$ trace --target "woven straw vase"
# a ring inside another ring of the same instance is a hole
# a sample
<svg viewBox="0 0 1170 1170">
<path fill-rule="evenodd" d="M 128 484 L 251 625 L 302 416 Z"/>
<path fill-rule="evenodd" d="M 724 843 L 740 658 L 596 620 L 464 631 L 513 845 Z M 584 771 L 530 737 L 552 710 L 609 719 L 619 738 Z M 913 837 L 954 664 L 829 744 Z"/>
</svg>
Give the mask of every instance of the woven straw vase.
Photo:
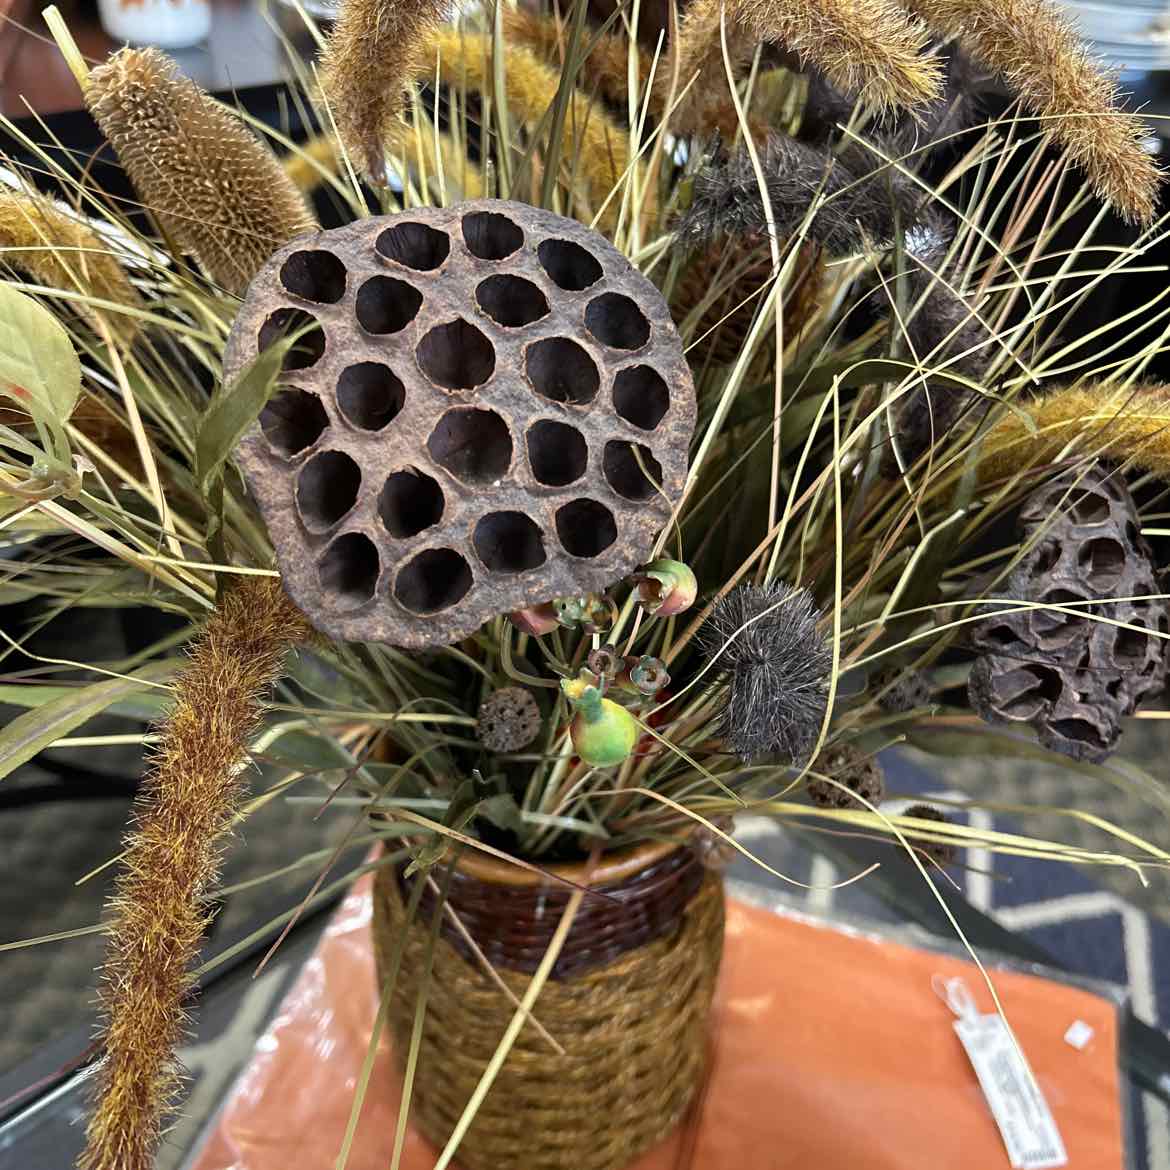
<svg viewBox="0 0 1170 1170">
<path fill-rule="evenodd" d="M 458 1150 L 457 1161 L 468 1170 L 616 1170 L 669 1134 L 680 1121 L 701 1082 L 708 1043 L 708 1016 L 723 945 L 724 904 L 721 878 L 707 870 L 689 847 L 653 844 L 601 859 L 588 885 L 599 893 L 586 896 L 532 1014 L 564 1050 L 559 1053 L 532 1023 L 525 1024 Z M 476 945 L 471 946 L 446 913 L 433 957 L 412 1102 L 413 1121 L 433 1143 L 445 1144 L 488 1065 L 548 945 L 571 891 L 566 885 L 482 856 L 464 856 L 450 876 L 448 904 Z M 374 899 L 374 939 L 380 983 L 391 962 L 395 942 L 405 930 L 404 951 L 390 1007 L 390 1026 L 400 1062 L 408 1051 L 427 963 L 428 938 L 434 910 L 433 885 L 424 890 L 414 922 L 406 927 L 404 905 L 410 888 L 397 867 L 379 869 Z M 558 866 L 551 872 L 584 885 L 584 866 Z M 484 959 L 493 966 L 514 999 L 485 972 Z"/>
</svg>

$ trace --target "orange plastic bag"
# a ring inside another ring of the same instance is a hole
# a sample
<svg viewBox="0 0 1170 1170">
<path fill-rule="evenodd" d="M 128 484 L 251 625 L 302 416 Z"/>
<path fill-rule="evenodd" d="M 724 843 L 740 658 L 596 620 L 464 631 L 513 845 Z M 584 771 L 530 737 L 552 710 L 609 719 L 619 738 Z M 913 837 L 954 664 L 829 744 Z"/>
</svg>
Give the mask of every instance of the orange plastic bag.
<svg viewBox="0 0 1170 1170">
<path fill-rule="evenodd" d="M 992 1010 L 991 996 L 973 963 L 761 910 L 733 901 L 728 906 L 726 949 L 713 1020 L 713 1058 L 707 1086 L 677 1134 L 637 1162 L 631 1170 L 1003 1170 L 1010 1166 L 998 1130 L 952 1025 L 953 1015 L 933 989 L 938 980 L 961 976 L 983 1012 Z M 377 1005 L 369 931 L 371 904 L 369 878 L 356 884 L 259 1043 L 192 1170 L 303 1170 L 333 1167 L 340 1148 Z M 1124 1164 L 1115 1004 L 1099 995 L 1018 971 L 992 970 L 995 987 L 1064 1138 L 1070 1170 L 1122 1170 Z M 393 1146 L 400 1090 L 391 1053 L 384 1042 L 377 1058 L 347 1170 L 386 1170 Z M 411 1130 L 405 1142 L 402 1170 L 432 1170 L 437 1152 Z M 1064 1040 L 1065 1032 L 1078 1019 L 1092 1028 L 1092 1040 L 1079 1051 Z"/>
</svg>

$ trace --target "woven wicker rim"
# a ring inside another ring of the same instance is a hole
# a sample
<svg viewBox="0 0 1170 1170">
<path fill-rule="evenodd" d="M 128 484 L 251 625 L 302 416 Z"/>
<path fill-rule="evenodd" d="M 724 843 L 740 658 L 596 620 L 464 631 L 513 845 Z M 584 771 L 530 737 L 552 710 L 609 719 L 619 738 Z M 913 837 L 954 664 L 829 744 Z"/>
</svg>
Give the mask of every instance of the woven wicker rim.
<svg viewBox="0 0 1170 1170">
<path fill-rule="evenodd" d="M 498 857 L 475 850 L 466 850 L 456 863 L 456 869 L 483 882 L 500 885 L 523 887 L 547 884 L 549 876 L 578 885 L 593 887 L 613 884 L 624 880 L 656 863 L 680 847 L 679 841 L 645 842 L 601 856 L 590 871 L 587 861 L 542 866 L 539 871 L 530 870 Z"/>
</svg>

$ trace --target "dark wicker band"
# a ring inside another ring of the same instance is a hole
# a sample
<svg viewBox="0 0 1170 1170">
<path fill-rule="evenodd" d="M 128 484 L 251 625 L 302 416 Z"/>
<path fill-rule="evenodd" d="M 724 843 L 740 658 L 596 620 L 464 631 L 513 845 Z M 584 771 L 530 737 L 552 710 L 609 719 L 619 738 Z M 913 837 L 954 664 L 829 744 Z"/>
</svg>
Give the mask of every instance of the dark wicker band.
<svg viewBox="0 0 1170 1170">
<path fill-rule="evenodd" d="M 681 915 L 699 888 L 705 871 L 693 850 L 680 847 L 632 877 L 613 884 L 597 886 L 583 901 L 552 972 L 553 979 L 563 979 L 601 966 L 676 929 Z M 573 889 L 564 883 L 512 886 L 486 882 L 457 868 L 451 878 L 447 902 L 493 966 L 528 973 L 535 971 L 546 951 Z M 464 937 L 447 916 L 443 925 L 443 937 L 466 959 L 474 956 Z M 420 921 L 429 920 L 434 901 L 433 887 L 427 886 L 420 899 Z M 399 889 L 405 901 L 411 883 L 398 869 Z"/>
</svg>

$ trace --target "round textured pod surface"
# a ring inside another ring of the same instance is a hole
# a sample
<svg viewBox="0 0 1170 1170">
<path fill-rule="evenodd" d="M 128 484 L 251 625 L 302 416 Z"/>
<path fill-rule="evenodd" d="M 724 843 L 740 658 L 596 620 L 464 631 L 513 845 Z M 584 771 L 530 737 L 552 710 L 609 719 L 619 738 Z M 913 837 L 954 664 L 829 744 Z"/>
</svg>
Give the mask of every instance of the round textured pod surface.
<svg viewBox="0 0 1170 1170">
<path fill-rule="evenodd" d="M 477 718 L 477 736 L 484 747 L 493 752 L 517 752 L 529 745 L 538 735 L 541 725 L 540 709 L 533 695 L 522 687 L 512 686 L 499 689 L 487 697 L 480 706 Z"/>
<path fill-rule="evenodd" d="M 601 591 L 645 559 L 683 489 L 695 412 L 694 385 L 670 314 L 659 292 L 606 239 L 578 223 L 527 205 L 488 199 L 447 208 L 420 208 L 302 237 L 277 251 L 250 286 L 228 341 L 223 373 L 228 384 L 265 348 L 292 331 L 297 335 L 272 399 L 238 446 L 238 459 L 265 518 L 289 593 L 319 629 L 334 638 L 379 641 L 414 648 L 444 645 L 469 635 L 490 617 L 562 595 Z"/>
</svg>

